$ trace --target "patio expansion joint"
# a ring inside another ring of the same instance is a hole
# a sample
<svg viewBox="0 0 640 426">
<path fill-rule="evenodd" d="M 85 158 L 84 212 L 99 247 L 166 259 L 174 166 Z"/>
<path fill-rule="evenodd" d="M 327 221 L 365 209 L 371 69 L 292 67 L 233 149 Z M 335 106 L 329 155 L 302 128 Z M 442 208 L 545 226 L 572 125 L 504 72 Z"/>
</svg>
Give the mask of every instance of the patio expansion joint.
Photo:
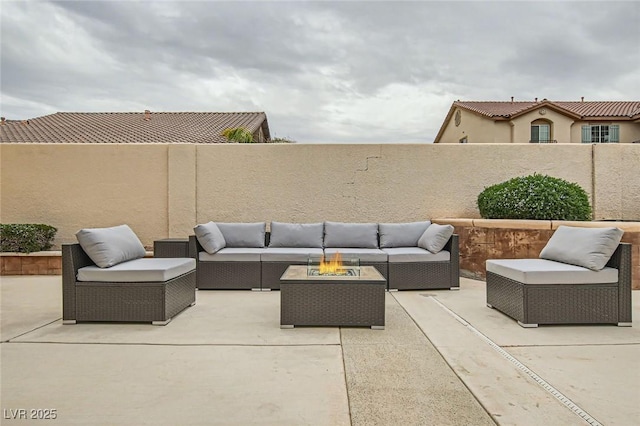
<svg viewBox="0 0 640 426">
<path fill-rule="evenodd" d="M 16 341 L 12 339 L 0 343 L 26 344 L 49 344 L 72 345 L 121 346 L 156 346 L 179 347 L 334 347 L 343 346 L 339 343 L 315 344 L 245 344 L 223 343 L 164 343 L 136 342 L 76 342 L 24 340 Z"/>
<path fill-rule="evenodd" d="M 5 340 L 1 340 L 0 343 L 10 343 L 15 339 L 17 339 L 28 334 L 38 330 L 52 324 L 62 319 L 60 318 L 56 318 L 56 319 L 49 322 L 17 335 Z"/>
<path fill-rule="evenodd" d="M 469 323 L 446 306 L 435 297 L 427 297 L 464 326 L 470 331 L 486 343 L 516 367 L 527 375 L 575 414 L 592 426 L 603 426 L 600 422 L 576 404 L 569 398 L 558 390 L 504 349 L 474 327 Z"/>
<path fill-rule="evenodd" d="M 636 346 L 640 345 L 640 341 L 636 343 L 587 343 L 579 344 L 581 343 L 569 344 L 542 344 L 528 345 L 524 344 L 516 345 L 499 345 L 503 348 L 535 348 L 542 347 L 546 348 L 563 347 L 599 347 L 622 346 Z"/>
<path fill-rule="evenodd" d="M 348 413 L 350 424 L 354 423 L 353 422 L 352 409 L 352 403 L 351 398 L 350 389 L 348 385 L 347 370 L 346 362 L 345 361 L 344 344 L 343 340 L 342 327 L 339 328 L 340 348 L 340 354 L 342 362 L 344 384 L 347 400 Z"/>
</svg>

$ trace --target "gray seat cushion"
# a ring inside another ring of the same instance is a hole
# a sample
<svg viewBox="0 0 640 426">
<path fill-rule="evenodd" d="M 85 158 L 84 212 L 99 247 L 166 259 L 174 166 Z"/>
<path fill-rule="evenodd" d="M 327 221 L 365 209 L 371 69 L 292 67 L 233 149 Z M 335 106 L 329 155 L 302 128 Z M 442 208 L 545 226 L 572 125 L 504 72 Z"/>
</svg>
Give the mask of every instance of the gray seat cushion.
<svg viewBox="0 0 640 426">
<path fill-rule="evenodd" d="M 381 250 L 388 254 L 388 263 L 428 262 L 443 261 L 450 261 L 450 251 L 443 250 L 435 254 L 428 251 L 422 248 L 416 247 L 404 247 L 402 248 L 386 248 Z"/>
<path fill-rule="evenodd" d="M 543 259 L 495 259 L 486 261 L 486 270 L 510 279 L 526 284 L 583 284 L 606 283 L 616 283 L 618 280 L 618 269 L 607 267 L 599 271 L 595 271 L 579 266 Z"/>
<path fill-rule="evenodd" d="M 378 227 L 377 223 L 354 223 L 332 222 L 325 222 L 324 247 L 328 247 L 345 248 L 349 247 L 354 248 L 378 248 Z"/>
<path fill-rule="evenodd" d="M 248 223 L 230 223 L 216 222 L 216 224 L 223 235 L 226 242 L 226 248 L 261 248 L 265 246 L 266 222 Z"/>
<path fill-rule="evenodd" d="M 189 258 L 143 258 L 120 263 L 114 266 L 107 268 L 102 268 L 95 266 L 88 266 L 79 269 L 77 275 L 77 281 L 114 282 L 164 282 L 194 270 L 196 267 L 195 259 Z"/>
<path fill-rule="evenodd" d="M 559 226 L 539 255 L 539 258 L 581 266 L 596 271 L 604 268 L 618 246 L 624 232 L 620 229 L 615 227 L 593 228 Z"/>
<path fill-rule="evenodd" d="M 325 248 L 325 257 L 330 258 L 335 255 L 336 252 L 340 252 L 344 260 L 345 259 L 354 257 L 360 259 L 361 262 L 387 262 L 388 258 L 387 253 L 379 249 L 371 248 L 372 249 L 364 248 Z"/>
<path fill-rule="evenodd" d="M 322 248 L 298 248 L 272 247 L 270 246 L 261 253 L 261 260 L 267 262 L 291 262 L 306 263 L 308 260 L 310 255 L 317 257 L 323 254 Z"/>
<path fill-rule="evenodd" d="M 80 245 L 85 252 L 98 267 L 107 268 L 118 264 L 124 262 L 145 257 L 146 252 L 144 247 L 136 235 L 127 224 L 118 226 L 106 228 L 92 228 L 82 229 L 76 233 L 76 237 Z"/>
<path fill-rule="evenodd" d="M 418 241 L 425 231 L 431 224 L 431 221 L 424 221 L 420 222 L 396 223 L 379 223 L 380 244 L 380 248 L 407 247 L 413 247 L 418 246 Z"/>
<path fill-rule="evenodd" d="M 239 248 L 227 247 L 222 249 L 214 254 L 210 254 L 204 251 L 199 253 L 199 260 L 204 262 L 211 261 L 234 262 L 260 262 L 261 258 L 261 254 L 266 250 L 263 248 Z"/>
<path fill-rule="evenodd" d="M 271 222 L 270 239 L 269 247 L 300 248 L 323 248 L 323 243 L 324 223 L 293 223 Z"/>
</svg>

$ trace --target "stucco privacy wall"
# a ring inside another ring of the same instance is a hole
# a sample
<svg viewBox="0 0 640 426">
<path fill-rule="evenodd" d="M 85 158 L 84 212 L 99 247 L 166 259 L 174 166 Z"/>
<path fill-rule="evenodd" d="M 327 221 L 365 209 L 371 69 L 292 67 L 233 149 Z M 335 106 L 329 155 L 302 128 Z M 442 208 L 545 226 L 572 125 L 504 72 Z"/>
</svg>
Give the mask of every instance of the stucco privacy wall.
<svg viewBox="0 0 640 426">
<path fill-rule="evenodd" d="M 477 195 L 484 187 L 514 177 L 538 172 L 577 182 L 591 195 L 595 194 L 596 218 L 638 220 L 640 216 L 639 146 L 632 145 L 516 144 L 441 145 L 421 144 L 373 144 L 369 145 L 307 144 L 230 144 L 226 145 L 146 144 L 106 145 L 0 144 L 0 156 L 2 168 L 0 218 L 3 223 L 46 223 L 59 228 L 55 244 L 75 241 L 74 233 L 80 228 L 129 224 L 149 248 L 157 238 L 188 236 L 195 224 L 207 221 L 347 221 L 398 222 L 440 217 L 479 218 L 476 204 Z"/>
<path fill-rule="evenodd" d="M 479 217 L 475 200 L 484 187 L 512 177 L 525 175 L 535 172 L 546 173 L 578 183 L 591 195 L 591 146 L 552 145 L 411 145 L 389 144 L 363 145 L 298 145 L 249 145 L 198 146 L 197 187 L 197 221 L 267 220 L 288 221 L 320 221 L 325 220 L 386 222 L 420 220 L 431 217 Z"/>
<path fill-rule="evenodd" d="M 80 228 L 111 226 L 125 223 L 131 226 L 146 246 L 151 247 L 154 239 L 167 233 L 167 205 L 168 201 L 167 172 L 168 145 L 121 145 L 1 144 L 1 193 L 0 216 L 2 223 L 45 223 L 59 228 L 54 243 L 58 248 L 61 243 L 75 242 L 75 234 Z"/>
<path fill-rule="evenodd" d="M 594 146 L 594 178 L 595 188 L 594 199 L 596 206 L 596 219 L 611 219 L 622 218 L 626 220 L 640 221 L 640 144 L 600 144 Z"/>
</svg>

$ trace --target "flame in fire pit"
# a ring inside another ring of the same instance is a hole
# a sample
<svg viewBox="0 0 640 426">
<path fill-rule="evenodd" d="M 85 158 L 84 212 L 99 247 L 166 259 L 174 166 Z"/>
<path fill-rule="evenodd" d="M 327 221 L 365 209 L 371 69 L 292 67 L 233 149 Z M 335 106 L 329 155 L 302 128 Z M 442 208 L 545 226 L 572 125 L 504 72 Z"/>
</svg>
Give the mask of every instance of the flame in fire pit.
<svg viewBox="0 0 640 426">
<path fill-rule="evenodd" d="M 327 261 L 323 255 L 320 262 L 319 267 L 319 275 L 347 275 L 348 271 L 344 267 L 342 261 L 342 257 L 340 252 L 336 252 L 332 258 Z"/>
</svg>

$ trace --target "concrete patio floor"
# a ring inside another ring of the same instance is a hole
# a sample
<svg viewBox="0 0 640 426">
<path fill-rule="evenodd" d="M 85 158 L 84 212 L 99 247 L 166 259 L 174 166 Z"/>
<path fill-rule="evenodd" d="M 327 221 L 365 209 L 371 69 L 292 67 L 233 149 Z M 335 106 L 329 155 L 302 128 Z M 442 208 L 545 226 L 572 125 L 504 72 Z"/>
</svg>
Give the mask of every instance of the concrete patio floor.
<svg viewBox="0 0 640 426">
<path fill-rule="evenodd" d="M 31 415 L 57 415 L 49 424 L 142 425 L 464 425 L 636 425 L 640 415 L 640 291 L 633 293 L 633 327 L 597 326 L 549 326 L 526 330 L 500 312 L 485 307 L 485 282 L 461 278 L 461 291 L 411 291 L 386 293 L 386 330 L 355 328 L 279 328 L 279 292 L 221 291 L 197 291 L 197 304 L 178 315 L 166 326 L 104 323 L 61 325 L 61 278 L 57 276 L 1 276 L 0 338 L 1 424 L 47 424 Z"/>
</svg>

